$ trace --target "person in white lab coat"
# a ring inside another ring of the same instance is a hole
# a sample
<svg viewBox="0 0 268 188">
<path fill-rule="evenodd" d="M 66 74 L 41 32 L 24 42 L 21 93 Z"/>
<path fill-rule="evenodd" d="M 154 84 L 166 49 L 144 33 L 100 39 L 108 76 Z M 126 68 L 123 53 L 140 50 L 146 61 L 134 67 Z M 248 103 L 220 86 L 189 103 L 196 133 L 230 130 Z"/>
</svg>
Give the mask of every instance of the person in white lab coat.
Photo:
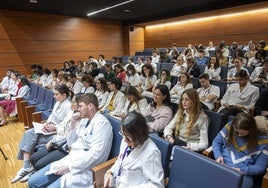
<svg viewBox="0 0 268 188">
<path fill-rule="evenodd" d="M 58 161 L 52 163 L 41 169 L 32 175 L 28 181 L 29 188 L 40 187 L 70 187 L 75 188 L 82 187 L 93 188 L 93 175 L 91 169 L 95 166 L 107 160 L 111 147 L 113 137 L 112 128 L 110 123 L 107 118 L 98 112 L 98 101 L 97 97 L 93 94 L 83 94 L 79 99 L 79 103 L 78 110 L 80 114 L 81 118 L 87 118 L 81 129 L 77 135 L 76 134 L 77 138 L 75 142 L 71 144 L 71 149 L 70 154 Z M 49 175 L 45 175 L 49 170 L 50 174 Z"/>
<path fill-rule="evenodd" d="M 157 147 L 154 143 L 148 136 L 149 131 L 146 122 L 145 118 L 139 113 L 134 111 L 128 113 L 122 121 L 121 129 L 120 133 L 121 133 L 123 137 L 120 148 L 120 153 L 118 158 L 115 163 L 106 173 L 104 179 L 104 187 L 131 188 L 163 188 L 164 184 L 163 177 L 164 179 L 164 174 L 161 162 L 161 154 Z"/>
</svg>

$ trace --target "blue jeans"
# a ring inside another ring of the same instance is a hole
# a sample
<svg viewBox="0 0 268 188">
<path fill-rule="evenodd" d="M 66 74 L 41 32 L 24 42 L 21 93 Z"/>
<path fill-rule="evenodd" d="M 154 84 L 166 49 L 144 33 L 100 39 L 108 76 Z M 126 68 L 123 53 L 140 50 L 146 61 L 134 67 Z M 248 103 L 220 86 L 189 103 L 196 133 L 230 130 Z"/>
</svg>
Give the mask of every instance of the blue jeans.
<svg viewBox="0 0 268 188">
<path fill-rule="evenodd" d="M 251 176 L 244 175 L 243 180 L 242 188 L 252 188 L 253 186 L 253 177 Z"/>
<path fill-rule="evenodd" d="M 50 163 L 43 168 L 39 170 L 29 177 L 28 184 L 29 188 L 60 188 L 60 182 L 61 176 L 52 174 L 48 175 L 45 175 L 46 172 L 49 171 L 50 167 Z"/>
</svg>

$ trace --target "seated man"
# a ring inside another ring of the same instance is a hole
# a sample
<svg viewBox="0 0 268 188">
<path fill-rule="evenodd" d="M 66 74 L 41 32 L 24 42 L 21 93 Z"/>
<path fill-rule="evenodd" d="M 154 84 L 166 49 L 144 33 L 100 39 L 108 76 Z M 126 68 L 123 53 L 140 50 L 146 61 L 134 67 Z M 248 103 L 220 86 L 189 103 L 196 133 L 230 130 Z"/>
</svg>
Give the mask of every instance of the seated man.
<svg viewBox="0 0 268 188">
<path fill-rule="evenodd" d="M 80 131 L 73 135 L 78 139 L 71 145 L 71 150 L 67 156 L 46 166 L 38 171 L 32 175 L 28 181 L 29 188 L 30 187 L 93 187 L 92 168 L 93 167 L 107 160 L 111 147 L 113 135 L 112 132 L 112 128 L 109 122 L 103 115 L 98 112 L 98 101 L 97 97 L 93 94 L 85 94 L 78 99 L 79 104 L 78 109 L 81 117 L 89 119 L 80 127 Z M 45 174 L 49 171 L 52 174 L 47 175 Z"/>
<path fill-rule="evenodd" d="M 214 108 L 214 103 L 220 95 L 220 91 L 219 87 L 211 84 L 210 85 L 209 76 L 207 73 L 202 73 L 199 77 L 199 81 L 202 87 L 197 89 L 198 95 L 199 93 L 200 102 L 201 102 L 208 107 L 209 110 L 213 110 Z"/>
<path fill-rule="evenodd" d="M 243 61 L 241 57 L 236 57 L 233 61 L 234 67 L 233 67 L 228 70 L 227 77 L 227 82 L 237 81 L 236 75 L 238 71 L 239 72 L 241 70 L 245 70 L 247 73 L 248 76 L 249 74 L 247 69 L 243 67 Z"/>
<path fill-rule="evenodd" d="M 226 119 L 231 115 L 235 116 L 236 115 L 241 112 L 249 112 L 249 110 L 253 108 L 256 102 L 259 97 L 259 89 L 256 87 L 250 84 L 249 79 L 248 73 L 244 70 L 239 70 L 236 75 L 237 79 L 237 83 L 234 83 L 230 85 L 226 92 L 221 101 L 221 105 L 222 105 L 218 111 L 219 112 L 224 114 Z"/>
</svg>

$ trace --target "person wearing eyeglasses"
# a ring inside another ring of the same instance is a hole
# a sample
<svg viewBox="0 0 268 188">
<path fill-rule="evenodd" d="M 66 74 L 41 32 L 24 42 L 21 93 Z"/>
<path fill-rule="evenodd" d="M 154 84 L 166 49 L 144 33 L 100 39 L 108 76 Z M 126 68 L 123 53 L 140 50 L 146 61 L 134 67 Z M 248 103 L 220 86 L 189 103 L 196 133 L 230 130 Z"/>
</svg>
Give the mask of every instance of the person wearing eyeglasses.
<svg viewBox="0 0 268 188">
<path fill-rule="evenodd" d="M 121 144 L 119 156 L 114 164 L 106 173 L 104 179 L 104 188 L 113 187 L 121 188 L 130 187 L 151 187 L 164 188 L 164 182 L 163 180 L 164 174 L 161 161 L 161 154 L 159 150 L 152 140 L 148 136 L 149 131 L 144 117 L 140 113 L 136 112 L 130 112 L 124 117 L 122 121 L 120 134 L 121 133 L 123 137 Z"/>
</svg>

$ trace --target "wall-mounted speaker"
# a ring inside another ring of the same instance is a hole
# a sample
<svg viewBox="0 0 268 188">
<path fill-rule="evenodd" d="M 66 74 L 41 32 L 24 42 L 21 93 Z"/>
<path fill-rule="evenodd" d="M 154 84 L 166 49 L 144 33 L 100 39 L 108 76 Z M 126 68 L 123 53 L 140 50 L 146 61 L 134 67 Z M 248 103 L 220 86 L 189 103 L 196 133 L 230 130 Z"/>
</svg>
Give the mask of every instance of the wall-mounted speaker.
<svg viewBox="0 0 268 188">
<path fill-rule="evenodd" d="M 134 26 L 130 26 L 129 29 L 130 32 L 133 32 L 134 30 Z"/>
</svg>

